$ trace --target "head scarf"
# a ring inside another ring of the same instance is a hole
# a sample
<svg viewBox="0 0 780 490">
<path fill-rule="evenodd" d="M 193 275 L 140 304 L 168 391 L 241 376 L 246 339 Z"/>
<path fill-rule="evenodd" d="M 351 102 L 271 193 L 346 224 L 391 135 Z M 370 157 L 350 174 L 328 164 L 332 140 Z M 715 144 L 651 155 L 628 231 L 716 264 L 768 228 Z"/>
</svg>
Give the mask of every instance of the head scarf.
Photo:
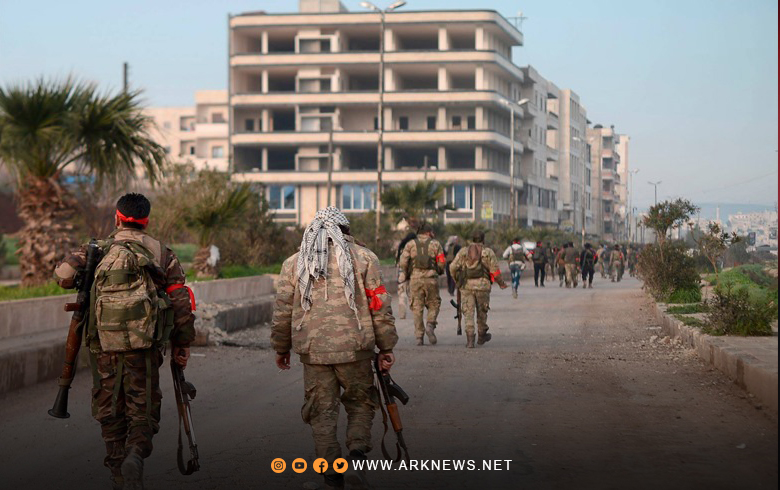
<svg viewBox="0 0 780 490">
<path fill-rule="evenodd" d="M 344 292 L 350 308 L 357 314 L 357 309 L 355 303 L 355 284 L 353 264 L 349 244 L 345 239 L 339 226 L 349 227 L 349 222 L 345 215 L 336 207 L 328 207 L 317 212 L 313 220 L 304 232 L 297 263 L 298 286 L 301 293 L 301 306 L 305 313 L 312 307 L 312 289 L 314 281 L 327 278 L 328 262 L 328 239 L 332 241 L 338 264 L 339 272 L 344 282 Z"/>
</svg>

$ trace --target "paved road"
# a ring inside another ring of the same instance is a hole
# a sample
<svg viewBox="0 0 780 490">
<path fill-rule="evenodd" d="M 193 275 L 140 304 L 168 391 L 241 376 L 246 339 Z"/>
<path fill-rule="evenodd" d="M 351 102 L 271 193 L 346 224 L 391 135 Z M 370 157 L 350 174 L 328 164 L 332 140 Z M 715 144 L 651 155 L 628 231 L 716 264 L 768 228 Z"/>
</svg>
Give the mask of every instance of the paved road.
<svg viewBox="0 0 780 490">
<path fill-rule="evenodd" d="M 553 283 L 537 289 L 524 277 L 520 299 L 512 300 L 509 290 L 495 292 L 490 319 L 494 340 L 482 348 L 466 351 L 464 337 L 457 337 L 450 307 L 443 307 L 437 347 L 414 347 L 411 320 L 399 321 L 400 341 L 394 375 L 413 398 L 402 410 L 410 452 L 414 459 L 445 459 L 510 460 L 508 471 L 395 471 L 370 474 L 377 488 L 608 488 L 751 488 L 777 488 L 778 478 L 777 417 L 756 408 L 749 396 L 683 349 L 649 340 L 659 331 L 638 282 L 629 279 L 617 285 L 598 280 L 594 290 L 568 290 Z M 180 476 L 175 467 L 175 415 L 168 377 L 164 377 L 163 428 L 155 441 L 158 447 L 147 465 L 148 489 L 299 488 L 317 475 L 270 472 L 273 457 L 314 459 L 310 436 L 298 413 L 302 399 L 301 366 L 295 362 L 292 372 L 278 373 L 269 350 L 216 347 L 197 349 L 187 376 L 198 385 L 199 395 L 194 404 L 203 469 L 191 477 Z M 56 390 L 55 383 L 28 388 L 0 399 L 0 480 L 5 488 L 105 488 L 107 472 L 101 465 L 103 454 L 98 425 L 89 417 L 89 375 L 82 370 L 71 393 L 71 420 L 55 420 L 46 415 Z M 382 435 L 379 417 L 374 426 L 376 440 Z M 265 340 L 267 329 L 257 332 Z"/>
</svg>

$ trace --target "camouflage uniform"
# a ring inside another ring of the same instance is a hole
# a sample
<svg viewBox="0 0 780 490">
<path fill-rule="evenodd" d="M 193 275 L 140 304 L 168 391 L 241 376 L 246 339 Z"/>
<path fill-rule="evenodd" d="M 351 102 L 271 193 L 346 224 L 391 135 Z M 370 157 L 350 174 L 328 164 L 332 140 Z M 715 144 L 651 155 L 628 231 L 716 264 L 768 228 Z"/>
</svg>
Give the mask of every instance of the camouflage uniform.
<svg viewBox="0 0 780 490">
<path fill-rule="evenodd" d="M 563 256 L 565 264 L 565 280 L 567 288 L 573 287 L 577 287 L 578 283 L 578 272 L 577 268 L 579 261 L 579 255 L 577 249 L 571 246 L 565 249 L 564 256 Z"/>
<path fill-rule="evenodd" d="M 348 415 L 346 444 L 349 451 L 357 450 L 367 452 L 371 449 L 371 430 L 374 413 L 379 405 L 378 394 L 373 384 L 372 362 L 375 346 L 383 353 L 390 353 L 398 340 L 391 307 L 391 299 L 383 285 L 378 258 L 369 250 L 356 244 L 351 236 L 344 236 L 351 250 L 355 274 L 355 304 L 358 314 L 350 308 L 344 293 L 344 281 L 340 275 L 332 243 L 328 255 L 328 280 L 312 282 L 312 308 L 305 313 L 301 306 L 301 293 L 297 285 L 297 253 L 284 262 L 277 285 L 277 293 L 272 321 L 271 344 L 276 353 L 286 353 L 292 350 L 299 355 L 304 367 L 305 398 L 301 413 L 304 422 L 312 426 L 316 457 L 325 458 L 329 463 L 327 474 L 335 474 L 332 462 L 342 455 L 337 436 L 339 401 L 343 404 Z"/>
<path fill-rule="evenodd" d="M 615 282 L 620 280 L 621 278 L 620 270 L 623 266 L 624 257 L 621 251 L 617 249 L 611 251 L 609 258 L 609 265 L 611 282 Z"/>
<path fill-rule="evenodd" d="M 409 241 L 403 249 L 399 263 L 402 273 L 410 283 L 410 307 L 414 315 L 415 337 L 420 345 L 426 332 L 431 345 L 436 343 L 435 330 L 441 303 L 438 276 L 442 274 L 446 261 L 442 245 L 436 240 L 425 234 L 421 234 L 414 240 Z M 427 249 L 429 260 L 423 262 L 430 263 L 430 267 L 422 268 L 417 267 L 418 241 L 422 250 Z M 427 308 L 427 322 L 423 320 L 424 308 Z"/>
<path fill-rule="evenodd" d="M 107 455 L 103 462 L 115 478 L 121 478 L 120 466 L 131 449 L 145 458 L 151 454 L 153 448 L 152 439 L 159 429 L 160 413 L 162 394 L 159 384 L 159 369 L 163 359 L 160 345 L 147 349 L 124 352 L 104 352 L 101 348 L 99 339 L 85 336 L 85 342 L 90 352 L 90 361 L 93 377 L 92 402 L 92 415 L 101 425 L 102 435 L 106 445 Z M 115 241 L 129 241 L 140 242 L 150 250 L 165 272 L 164 280 L 155 286 L 164 290 L 185 283 L 185 274 L 175 254 L 141 230 L 129 228 L 120 228 L 112 235 Z M 174 327 L 170 339 L 173 345 L 187 348 L 195 338 L 194 321 L 189 293 L 183 288 L 169 290 L 174 315 Z M 57 267 L 55 275 L 59 284 L 66 289 L 74 287 L 73 280 L 77 271 L 86 265 L 86 244 Z"/>
<path fill-rule="evenodd" d="M 476 320 L 479 343 L 482 344 L 491 338 L 488 333 L 487 316 L 489 310 L 491 286 L 493 282 L 498 282 L 500 286 L 505 287 L 503 277 L 499 269 L 498 259 L 492 249 L 479 244 L 481 248 L 481 261 L 484 266 L 484 273 L 482 277 L 465 279 L 465 283 L 459 280 L 459 285 L 461 292 L 461 311 L 465 324 L 468 346 L 472 348 L 475 335 L 475 325 L 474 314 L 476 310 Z M 450 267 L 452 276 L 458 278 L 466 270 L 468 263 L 468 253 L 469 247 L 464 247 L 459 252 Z"/>
</svg>

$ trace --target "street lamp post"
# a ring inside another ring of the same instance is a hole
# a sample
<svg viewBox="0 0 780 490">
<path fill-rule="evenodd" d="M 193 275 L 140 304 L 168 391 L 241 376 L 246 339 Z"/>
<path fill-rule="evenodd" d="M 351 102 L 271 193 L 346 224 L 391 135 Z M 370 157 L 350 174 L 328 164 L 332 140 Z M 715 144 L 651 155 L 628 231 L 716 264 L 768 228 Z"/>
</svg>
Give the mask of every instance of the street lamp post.
<svg viewBox="0 0 780 490">
<path fill-rule="evenodd" d="M 382 185 L 382 175 L 384 163 L 384 147 L 383 143 L 384 121 L 383 113 L 384 111 L 384 68 L 385 34 L 385 17 L 386 13 L 391 12 L 405 5 L 407 3 L 403 0 L 395 2 L 383 10 L 372 3 L 367 1 L 360 2 L 360 6 L 373 11 L 380 15 L 380 32 L 379 55 L 380 53 L 378 88 L 379 94 L 377 126 L 378 136 L 377 159 L 377 185 L 375 207 L 376 218 L 375 227 L 375 240 L 378 244 L 380 237 L 381 205 Z"/>
<path fill-rule="evenodd" d="M 657 192 L 658 184 L 659 186 L 662 182 L 663 181 L 658 181 L 656 182 L 649 182 L 647 183 L 653 186 L 654 186 L 654 204 L 657 205 Z"/>
<path fill-rule="evenodd" d="M 633 195 L 633 176 L 641 170 L 639 169 L 635 169 L 631 170 L 628 170 L 629 183 L 628 196 L 629 213 L 628 230 L 628 238 L 630 242 L 633 236 L 635 239 L 636 231 L 632 232 L 632 224 L 634 220 Z"/>
<path fill-rule="evenodd" d="M 583 161 L 583 186 L 582 191 L 580 194 L 580 198 L 582 203 L 581 210 L 581 245 L 583 248 L 585 243 L 586 237 L 586 213 L 587 203 L 585 197 L 585 190 L 587 186 L 585 170 L 585 164 Z M 576 136 L 572 137 L 572 141 L 575 141 L 579 143 L 585 143 L 584 140 Z M 601 201 L 601 197 L 599 194 L 599 204 Z M 599 193 L 601 192 L 601 188 L 599 186 Z M 603 216 L 598 219 L 602 220 Z M 599 183 L 601 180 L 599 177 Z M 589 141 L 591 140 L 589 137 Z M 599 167 L 600 170 L 600 164 Z"/>
<path fill-rule="evenodd" d="M 517 223 L 517 205 L 515 179 L 515 107 L 508 101 L 504 99 L 501 99 L 501 103 L 508 107 L 510 114 L 510 198 L 510 221 L 513 226 Z M 517 107 L 520 108 L 530 100 L 525 98 L 517 101 Z"/>
</svg>

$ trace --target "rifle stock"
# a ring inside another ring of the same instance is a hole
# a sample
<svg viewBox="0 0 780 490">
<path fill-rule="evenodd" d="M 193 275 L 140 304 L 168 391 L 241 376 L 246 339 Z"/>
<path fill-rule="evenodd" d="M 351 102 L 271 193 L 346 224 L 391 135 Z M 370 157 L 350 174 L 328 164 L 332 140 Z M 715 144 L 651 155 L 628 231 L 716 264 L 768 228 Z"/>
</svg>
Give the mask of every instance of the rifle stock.
<svg viewBox="0 0 780 490">
<path fill-rule="evenodd" d="M 83 325 L 89 309 L 90 298 L 89 298 L 95 271 L 100 259 L 101 251 L 95 239 L 91 239 L 87 249 L 85 269 L 81 272 L 82 276 L 77 281 L 78 295 L 75 303 L 67 303 L 64 309 L 69 312 L 73 312 L 66 342 L 65 358 L 61 374 L 58 381 L 59 390 L 53 406 L 47 413 L 52 416 L 58 418 L 68 418 L 68 395 L 75 373 L 76 364 L 83 334 Z"/>
</svg>

